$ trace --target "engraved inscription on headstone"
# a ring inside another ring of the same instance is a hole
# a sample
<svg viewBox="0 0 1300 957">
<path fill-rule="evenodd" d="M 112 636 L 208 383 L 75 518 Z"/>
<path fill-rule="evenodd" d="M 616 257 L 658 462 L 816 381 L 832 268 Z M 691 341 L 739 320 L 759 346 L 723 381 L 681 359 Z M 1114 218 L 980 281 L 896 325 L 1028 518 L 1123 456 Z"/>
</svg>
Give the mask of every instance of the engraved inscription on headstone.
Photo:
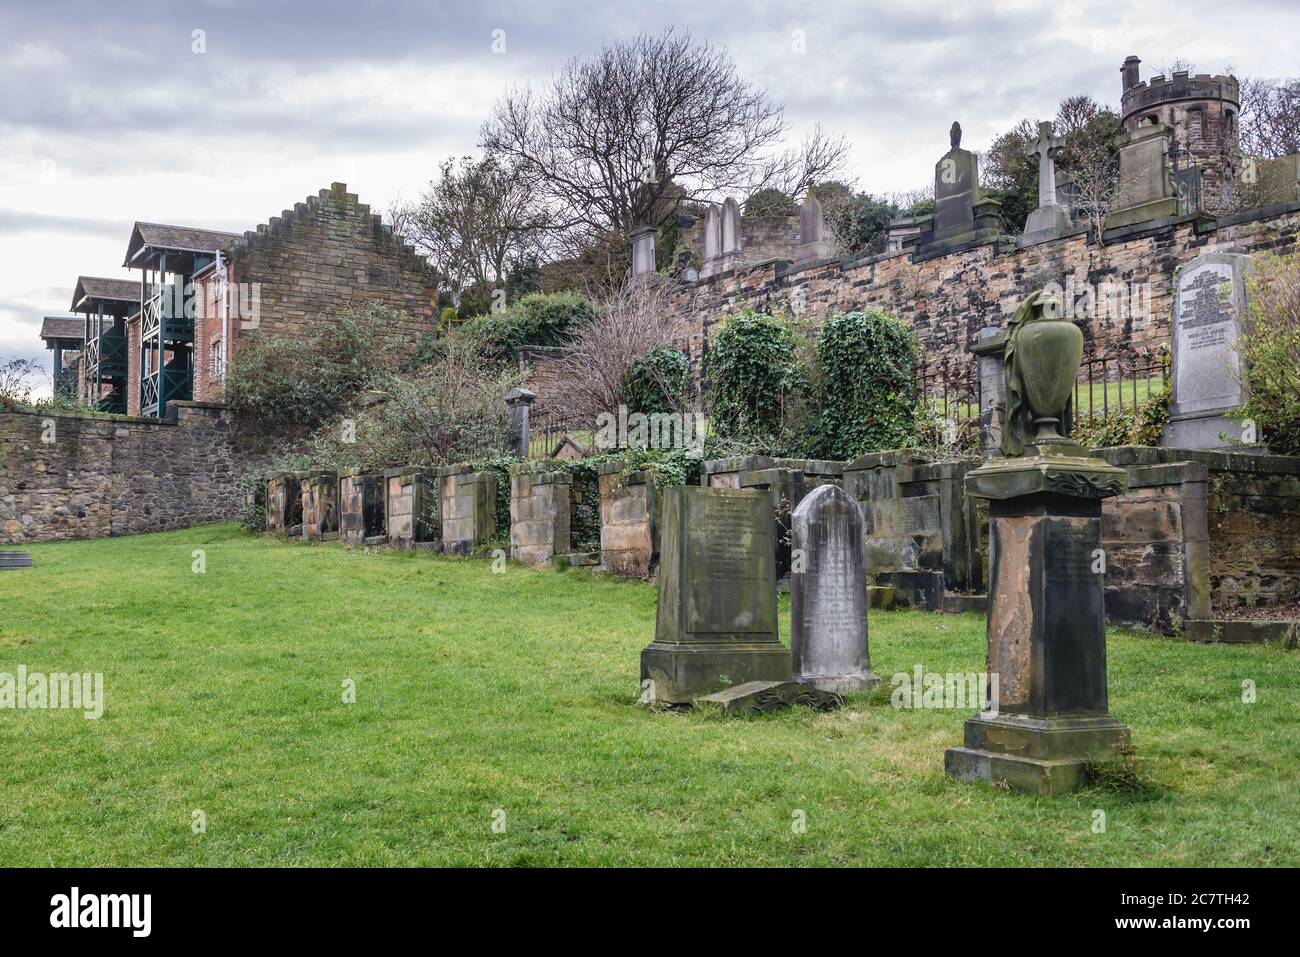
<svg viewBox="0 0 1300 957">
<path fill-rule="evenodd" d="M 863 519 L 858 505 L 836 485 L 822 485 L 808 494 L 794 511 L 792 529 L 793 547 L 805 560 L 791 575 L 792 626 L 791 645 L 794 663 L 794 680 L 824 691 L 843 692 L 873 687 L 880 680 L 870 672 L 867 636 L 867 617 L 863 547 Z"/>
<path fill-rule="evenodd" d="M 748 500 L 720 497 L 704 509 L 691 509 L 692 518 L 685 530 L 692 571 L 687 606 L 687 631 L 695 633 L 740 633 L 770 631 L 772 626 L 752 598 L 762 587 L 764 564 L 753 560 L 754 537 L 749 526 L 754 509 Z"/>
<path fill-rule="evenodd" d="M 1240 403 L 1240 385 L 1238 377 L 1237 330 L 1232 292 L 1233 272 L 1231 265 L 1220 263 L 1207 263 L 1183 272 L 1179 280 L 1177 327 L 1179 361 L 1176 373 L 1181 411 L 1194 411 L 1199 408 L 1234 407 Z"/>
</svg>

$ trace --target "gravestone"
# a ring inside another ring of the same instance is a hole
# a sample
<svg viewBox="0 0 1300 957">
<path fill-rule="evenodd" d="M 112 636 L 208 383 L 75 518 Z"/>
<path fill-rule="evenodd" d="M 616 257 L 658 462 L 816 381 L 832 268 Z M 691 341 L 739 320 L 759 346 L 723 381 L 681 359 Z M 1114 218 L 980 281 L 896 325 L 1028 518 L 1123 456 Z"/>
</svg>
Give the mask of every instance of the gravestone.
<svg viewBox="0 0 1300 957">
<path fill-rule="evenodd" d="M 950 133 L 951 148 L 935 166 L 935 195 L 936 199 L 934 239 L 941 240 L 956 237 L 974 229 L 974 206 L 978 184 L 978 160 L 975 153 L 960 147 L 962 133 L 959 123 L 953 122 Z"/>
<path fill-rule="evenodd" d="M 836 693 L 870 689 L 881 680 L 871 672 L 868 650 L 866 585 L 864 562 L 864 522 L 858 505 L 839 487 L 828 484 L 815 488 L 804 497 L 793 513 L 792 541 L 795 558 L 791 579 L 793 681 Z"/>
<path fill-rule="evenodd" d="M 708 276 L 718 271 L 718 261 L 722 251 L 722 234 L 721 215 L 718 205 L 710 204 L 707 209 L 704 227 L 704 260 L 701 271 L 701 276 Z"/>
<path fill-rule="evenodd" d="M 1176 276 L 1172 360 L 1172 391 L 1170 415 L 1162 444 L 1171 448 L 1206 449 L 1226 447 L 1233 444 L 1219 434 L 1232 438 L 1241 437 L 1241 425 L 1227 416 L 1242 405 L 1245 398 L 1240 357 L 1237 351 L 1238 317 L 1246 309 L 1246 279 L 1250 265 L 1250 256 L 1233 253 L 1206 253 L 1181 266 Z"/>
<path fill-rule="evenodd" d="M 1105 220 L 1105 229 L 1112 229 L 1179 215 L 1180 208 L 1168 158 L 1173 128 L 1165 124 L 1154 123 L 1141 126 L 1119 138 L 1119 183 L 1116 196 Z"/>
<path fill-rule="evenodd" d="M 1037 157 L 1039 165 L 1039 203 L 1037 208 L 1031 212 L 1026 222 L 1024 231 L 1018 239 L 1019 245 L 1026 246 L 1062 237 L 1075 231 L 1067 208 L 1057 203 L 1055 157 L 1064 144 L 1063 138 L 1054 135 L 1051 121 L 1039 122 L 1039 137 L 1029 155 Z"/>
<path fill-rule="evenodd" d="M 815 195 L 813 188 L 810 184 L 799 210 L 799 241 L 794 262 L 796 267 L 828 259 L 832 254 L 831 244 L 827 238 L 823 207 Z"/>
<path fill-rule="evenodd" d="M 661 554 L 655 640 L 641 652 L 642 696 L 659 703 L 684 704 L 711 693 L 754 681 L 789 682 L 791 675 L 791 655 L 778 639 L 775 567 L 769 495 L 760 491 L 682 486 L 668 488 L 663 495 Z"/>
<path fill-rule="evenodd" d="M 632 277 L 652 276 L 656 273 L 655 228 L 649 225 L 642 225 L 633 229 L 630 234 L 632 245 Z"/>
</svg>

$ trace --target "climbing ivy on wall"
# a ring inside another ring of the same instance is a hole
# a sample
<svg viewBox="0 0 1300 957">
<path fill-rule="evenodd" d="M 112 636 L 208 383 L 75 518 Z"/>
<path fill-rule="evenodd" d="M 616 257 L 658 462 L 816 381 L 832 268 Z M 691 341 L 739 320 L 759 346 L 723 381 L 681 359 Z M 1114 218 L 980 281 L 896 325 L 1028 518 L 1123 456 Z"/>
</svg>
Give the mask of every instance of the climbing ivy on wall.
<svg viewBox="0 0 1300 957">
<path fill-rule="evenodd" d="M 852 312 L 835 314 L 826 321 L 818 335 L 817 354 L 820 371 L 820 454 L 835 459 L 849 459 L 868 451 L 902 447 L 912 443 L 915 433 L 916 384 L 915 371 L 919 348 L 915 335 L 905 322 L 881 312 Z"/>
</svg>

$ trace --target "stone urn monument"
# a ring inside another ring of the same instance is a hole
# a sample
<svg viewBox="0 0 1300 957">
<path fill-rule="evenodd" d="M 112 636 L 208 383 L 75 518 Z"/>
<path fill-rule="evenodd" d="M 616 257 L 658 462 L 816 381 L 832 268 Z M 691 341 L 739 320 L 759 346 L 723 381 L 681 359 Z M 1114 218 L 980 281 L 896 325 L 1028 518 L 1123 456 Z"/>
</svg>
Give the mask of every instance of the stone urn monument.
<svg viewBox="0 0 1300 957">
<path fill-rule="evenodd" d="M 960 779 L 998 781 L 1030 793 L 1055 794 L 1082 785 L 1088 758 L 1129 749 L 1130 729 L 1109 715 L 1107 695 L 1101 501 L 1127 489 L 1127 472 L 1091 456 L 1071 439 L 1072 392 L 1083 350 L 1082 334 L 1072 323 L 1059 319 L 1057 304 L 1035 293 L 1025 300 L 1010 322 L 1004 360 L 1008 403 L 1001 447 L 1007 458 L 993 460 L 966 475 L 967 494 L 990 500 L 991 579 L 987 633 L 989 675 L 997 675 L 996 698 L 966 722 L 964 745 L 946 751 L 945 772 Z"/>
</svg>

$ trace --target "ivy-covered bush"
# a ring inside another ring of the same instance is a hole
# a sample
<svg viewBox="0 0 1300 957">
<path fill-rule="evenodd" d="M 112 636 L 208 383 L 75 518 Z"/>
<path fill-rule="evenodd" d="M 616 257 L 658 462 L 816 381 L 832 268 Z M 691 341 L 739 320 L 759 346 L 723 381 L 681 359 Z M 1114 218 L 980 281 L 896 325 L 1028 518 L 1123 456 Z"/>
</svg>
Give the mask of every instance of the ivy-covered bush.
<svg viewBox="0 0 1300 957">
<path fill-rule="evenodd" d="M 530 293 L 504 309 L 476 316 L 465 323 L 465 329 L 480 340 L 486 350 L 502 358 L 514 360 L 517 356 L 522 345 L 563 346 L 568 331 L 578 324 L 590 321 L 594 313 L 591 303 L 579 293 L 571 291 L 552 293 Z"/>
<path fill-rule="evenodd" d="M 710 348 L 707 361 L 708 388 L 714 431 L 729 437 L 751 440 L 757 447 L 777 444 L 796 427 L 797 414 L 809 393 L 810 373 L 800 354 L 800 333 L 789 324 L 771 316 L 747 310 L 727 319 Z"/>
<path fill-rule="evenodd" d="M 683 353 L 670 346 L 661 346 L 648 352 L 633 363 L 624 381 L 623 400 L 630 412 L 663 413 L 680 411 L 685 405 L 689 379 L 689 361 Z"/>
<path fill-rule="evenodd" d="M 1250 393 L 1241 416 L 1254 422 L 1259 440 L 1267 443 L 1270 451 L 1277 454 L 1300 455 L 1300 253 L 1283 257 L 1272 257 L 1257 263 L 1255 272 L 1249 281 L 1249 315 L 1242 320 L 1241 353 L 1246 366 Z"/>
<path fill-rule="evenodd" d="M 919 348 L 914 332 L 901 320 L 879 312 L 836 313 L 825 322 L 816 340 L 820 381 L 820 455 L 838 459 L 849 459 L 866 452 L 901 447 L 913 443 L 915 434 L 916 383 L 915 370 Z"/>
</svg>

